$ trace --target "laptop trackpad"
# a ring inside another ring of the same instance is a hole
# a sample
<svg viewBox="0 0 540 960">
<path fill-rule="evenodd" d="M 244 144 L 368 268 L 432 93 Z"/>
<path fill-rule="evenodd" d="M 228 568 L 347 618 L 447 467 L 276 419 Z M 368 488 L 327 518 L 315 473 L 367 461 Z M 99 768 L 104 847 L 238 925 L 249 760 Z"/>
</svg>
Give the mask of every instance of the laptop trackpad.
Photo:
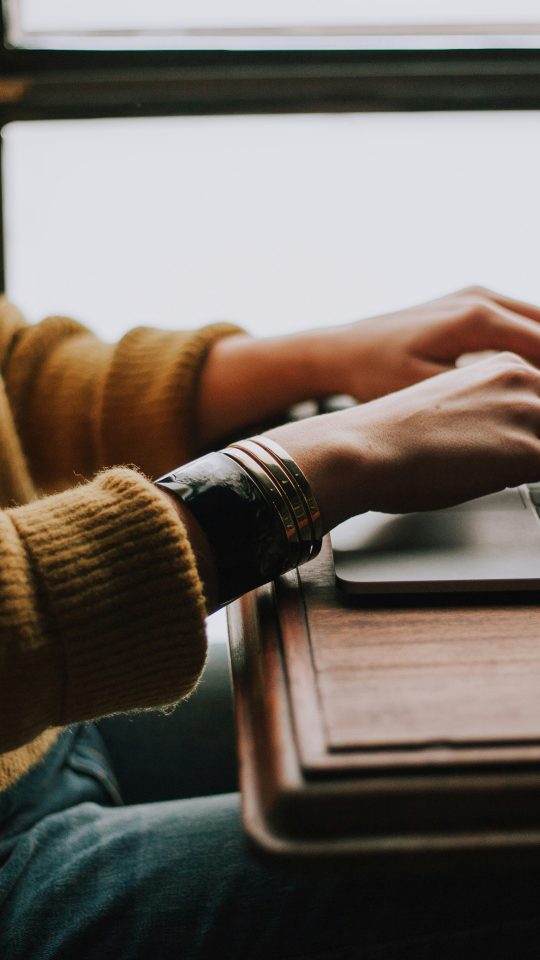
<svg viewBox="0 0 540 960">
<path fill-rule="evenodd" d="M 532 589 L 540 586 L 540 522 L 523 487 L 504 491 L 444 510 L 398 515 L 368 513 L 347 521 L 335 529 L 331 536 L 338 584 L 350 592 L 366 593 L 510 589 Z"/>
</svg>

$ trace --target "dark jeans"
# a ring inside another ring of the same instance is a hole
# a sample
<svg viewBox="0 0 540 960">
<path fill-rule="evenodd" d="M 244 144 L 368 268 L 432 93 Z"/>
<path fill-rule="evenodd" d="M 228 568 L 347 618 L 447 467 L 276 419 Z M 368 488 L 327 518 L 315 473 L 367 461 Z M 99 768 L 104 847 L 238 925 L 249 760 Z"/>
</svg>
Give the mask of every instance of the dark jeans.
<svg viewBox="0 0 540 960">
<path fill-rule="evenodd" d="M 215 648 L 207 673 L 196 694 L 167 717 L 151 714 L 113 718 L 99 724 L 79 725 L 64 732 L 47 758 L 0 798 L 0 960 L 109 960 L 211 960 L 328 960 L 365 958 L 431 960 L 493 957 L 537 958 L 540 931 L 536 873 L 516 876 L 365 877 L 359 867 L 313 874 L 265 864 L 252 854 L 242 834 L 237 792 L 229 792 L 235 785 L 232 715 L 224 648 Z"/>
</svg>

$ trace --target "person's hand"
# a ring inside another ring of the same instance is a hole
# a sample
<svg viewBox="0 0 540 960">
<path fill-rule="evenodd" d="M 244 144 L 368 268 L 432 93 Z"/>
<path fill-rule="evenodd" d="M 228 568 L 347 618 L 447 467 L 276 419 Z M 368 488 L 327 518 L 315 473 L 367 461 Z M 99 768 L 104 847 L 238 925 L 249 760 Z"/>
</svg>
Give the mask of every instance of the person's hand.
<svg viewBox="0 0 540 960">
<path fill-rule="evenodd" d="M 540 481 L 540 371 L 512 353 L 501 354 L 444 374 L 363 405 L 276 428 L 267 434 L 285 447 L 303 469 L 319 501 L 326 530 L 357 513 L 372 510 L 394 513 L 441 508 L 525 482 Z"/>
<path fill-rule="evenodd" d="M 540 308 L 503 297 L 481 288 L 471 288 L 420 306 L 355 323 L 264 339 L 241 335 L 223 338 L 215 343 L 201 371 L 195 407 L 195 436 L 198 453 L 251 424 L 284 416 L 288 407 L 301 401 L 339 394 L 349 394 L 362 401 L 371 400 L 453 368 L 461 355 L 489 350 L 510 350 L 540 367 Z"/>
<path fill-rule="evenodd" d="M 390 314 L 338 327 L 328 328 L 305 335 L 310 350 L 316 359 L 313 366 L 317 373 L 315 379 L 318 395 L 345 393 L 363 401 L 374 399 L 453 368 L 461 355 L 485 351 L 512 351 L 540 367 L 540 308 L 505 297 L 480 287 L 472 287 L 425 304 Z"/>
<path fill-rule="evenodd" d="M 324 532 L 356 514 L 371 510 L 393 513 L 439 509 L 522 483 L 540 481 L 540 370 L 514 353 L 501 352 L 492 357 L 438 375 L 375 400 L 339 412 L 314 417 L 266 431 L 266 435 L 284 447 L 306 475 L 321 509 Z M 187 528 L 211 610 L 218 594 L 210 545 L 192 517 L 191 529 L 189 511 L 181 505 L 176 509 Z"/>
</svg>

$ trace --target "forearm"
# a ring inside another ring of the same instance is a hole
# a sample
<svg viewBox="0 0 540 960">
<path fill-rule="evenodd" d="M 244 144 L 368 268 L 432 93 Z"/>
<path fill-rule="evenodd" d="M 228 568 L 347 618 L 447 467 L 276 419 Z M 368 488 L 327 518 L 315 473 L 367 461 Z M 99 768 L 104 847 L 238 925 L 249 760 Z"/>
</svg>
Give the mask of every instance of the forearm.
<svg viewBox="0 0 540 960">
<path fill-rule="evenodd" d="M 326 393 L 323 371 L 323 352 L 319 343 L 319 334 L 299 333 L 288 336 L 258 339 L 243 335 L 226 338 L 215 343 L 209 353 L 199 378 L 196 405 L 196 434 L 201 452 L 250 425 L 273 419 L 281 419 L 289 407 L 305 400 L 319 397 Z"/>
<path fill-rule="evenodd" d="M 352 425 L 347 417 L 340 413 L 331 413 L 280 426 L 268 431 L 267 435 L 286 449 L 301 468 L 311 486 L 321 510 L 323 528 L 325 533 L 352 515 L 371 509 L 373 486 L 378 482 L 375 473 L 376 457 L 373 452 L 373 436 L 359 423 Z"/>
</svg>

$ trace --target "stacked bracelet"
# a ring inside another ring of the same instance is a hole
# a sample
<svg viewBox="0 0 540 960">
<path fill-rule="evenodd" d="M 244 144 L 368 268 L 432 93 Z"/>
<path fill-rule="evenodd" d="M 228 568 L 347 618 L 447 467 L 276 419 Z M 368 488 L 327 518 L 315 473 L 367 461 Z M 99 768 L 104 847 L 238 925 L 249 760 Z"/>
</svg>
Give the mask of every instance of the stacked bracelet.
<svg viewBox="0 0 540 960">
<path fill-rule="evenodd" d="M 266 437 L 255 437 L 231 445 L 220 452 L 207 455 L 158 479 L 156 483 L 183 501 L 192 512 L 206 535 L 213 552 L 219 583 L 219 604 L 223 605 L 245 592 L 276 577 L 316 556 L 321 546 L 322 528 L 320 512 L 307 480 L 298 466 L 278 444 Z"/>
<path fill-rule="evenodd" d="M 278 486 L 283 505 L 292 517 L 293 528 L 291 543 L 297 545 L 298 561 L 290 566 L 297 566 L 316 556 L 320 550 L 322 534 L 320 512 L 306 478 L 296 463 L 289 456 L 283 448 L 269 438 L 257 436 L 231 445 L 222 452 L 236 459 L 241 456 L 241 462 L 261 479 L 263 488 L 273 482 Z"/>
</svg>

